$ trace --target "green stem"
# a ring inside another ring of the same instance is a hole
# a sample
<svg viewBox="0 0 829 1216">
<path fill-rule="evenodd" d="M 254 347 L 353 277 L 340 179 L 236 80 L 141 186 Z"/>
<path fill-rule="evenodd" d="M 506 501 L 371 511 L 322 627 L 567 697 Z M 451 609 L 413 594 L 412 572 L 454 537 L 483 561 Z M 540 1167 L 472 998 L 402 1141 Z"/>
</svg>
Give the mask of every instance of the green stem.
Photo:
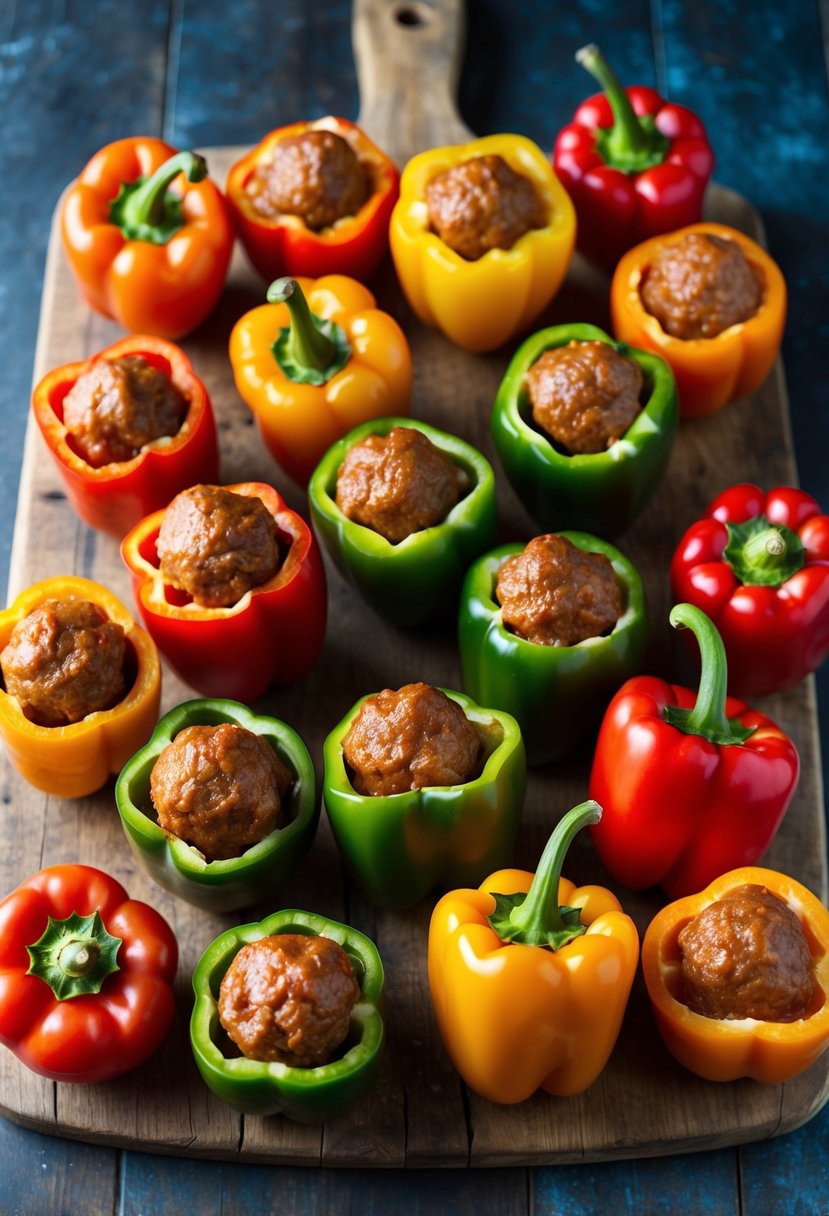
<svg viewBox="0 0 829 1216">
<path fill-rule="evenodd" d="M 753 733 L 754 728 L 742 728 L 737 722 L 727 718 L 725 708 L 727 692 L 727 657 L 720 634 L 708 616 L 697 607 L 684 603 L 674 606 L 669 617 L 670 624 L 676 628 L 689 628 L 695 636 L 699 646 L 701 662 L 701 674 L 695 705 L 688 710 L 668 705 L 664 712 L 665 720 L 685 733 L 700 736 L 719 745 L 740 745 Z"/>
<path fill-rule="evenodd" d="M 202 156 L 191 151 L 182 151 L 167 160 L 148 178 L 135 188 L 123 202 L 120 215 L 120 225 L 136 231 L 143 229 L 164 229 L 170 220 L 170 207 L 167 195 L 169 186 L 179 174 L 183 173 L 189 182 L 201 182 L 207 175 L 206 162 Z"/>
<path fill-rule="evenodd" d="M 663 162 L 671 142 L 657 130 L 652 116 L 641 119 L 637 116 L 627 93 L 596 44 L 590 44 L 577 51 L 575 58 L 599 83 L 612 110 L 614 122 L 610 128 L 596 128 L 596 146 L 606 163 L 626 173 L 635 173 Z"/>
<path fill-rule="evenodd" d="M 761 586 L 780 586 L 801 569 L 805 562 L 805 550 L 802 542 L 796 533 L 782 524 L 771 523 L 765 516 L 757 516 L 739 524 L 727 523 L 728 540 L 723 552 L 723 557 L 743 584 Z"/>
<path fill-rule="evenodd" d="M 121 939 L 109 934 L 103 924 L 98 911 L 86 917 L 73 913 L 63 920 L 48 919 L 46 928 L 38 941 L 26 947 L 30 959 L 29 974 L 37 977 L 49 986 L 58 1000 L 97 993 L 108 976 L 119 970 L 117 955 L 122 943 Z"/>
<path fill-rule="evenodd" d="M 269 303 L 285 303 L 290 311 L 290 335 L 287 345 L 287 351 L 293 363 L 300 367 L 323 371 L 331 362 L 335 352 L 335 344 L 317 328 L 302 288 L 295 280 L 289 277 L 283 277 L 271 284 L 266 295 Z"/>
<path fill-rule="evenodd" d="M 86 975 L 98 962 L 101 952 L 100 948 L 95 940 L 72 940 L 60 950 L 57 961 L 60 968 L 66 975 L 75 978 Z"/>
</svg>

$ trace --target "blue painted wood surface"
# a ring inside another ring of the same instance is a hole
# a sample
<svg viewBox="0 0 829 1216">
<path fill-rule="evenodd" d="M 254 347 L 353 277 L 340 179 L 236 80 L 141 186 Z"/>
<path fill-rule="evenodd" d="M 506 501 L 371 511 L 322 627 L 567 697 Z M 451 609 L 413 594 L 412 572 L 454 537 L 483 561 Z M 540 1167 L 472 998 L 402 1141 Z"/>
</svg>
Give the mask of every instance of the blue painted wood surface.
<svg viewBox="0 0 829 1216">
<path fill-rule="evenodd" d="M 0 572 L 5 580 L 49 220 L 60 191 L 99 146 L 126 133 L 159 133 L 179 145 L 253 142 L 275 124 L 329 112 L 355 116 L 357 100 L 347 0 L 286 0 L 282 3 L 152 0 L 136 5 L 104 0 L 75 4 L 58 0 L 9 0 L 0 7 L 0 139 L 2 174 L 0 376 Z M 587 40 L 599 40 L 624 79 L 656 85 L 703 115 L 716 146 L 718 180 L 748 196 L 764 215 L 770 245 L 791 286 L 791 310 L 784 348 L 801 484 L 829 504 L 829 413 L 826 409 L 827 275 L 829 132 L 823 36 L 817 0 L 799 0 L 787 6 L 765 0 L 720 5 L 711 0 L 633 0 L 621 7 L 606 0 L 585 0 L 555 12 L 542 0 L 506 5 L 496 0 L 469 0 L 468 52 L 461 83 L 461 109 L 473 130 L 521 130 L 546 147 L 591 85 L 571 56 Z M 829 1107 L 805 1127 L 775 1142 L 673 1159 L 473 1174 L 339 1172 L 187 1162 L 52 1140 L 0 1122 L 0 1211 L 5 1214 L 152 1213 L 186 1208 L 203 1216 L 248 1212 L 457 1212 L 550 1214 L 706 1212 L 710 1216 L 823 1216 L 829 1209 Z M 819 679 L 825 762 L 828 754 L 829 673 Z"/>
</svg>

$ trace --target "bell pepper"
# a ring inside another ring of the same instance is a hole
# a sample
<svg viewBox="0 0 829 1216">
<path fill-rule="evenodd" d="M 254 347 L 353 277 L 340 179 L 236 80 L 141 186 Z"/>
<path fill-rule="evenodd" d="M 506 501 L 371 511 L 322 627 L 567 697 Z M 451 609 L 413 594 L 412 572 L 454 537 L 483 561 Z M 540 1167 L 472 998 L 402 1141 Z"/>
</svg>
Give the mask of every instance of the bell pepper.
<svg viewBox="0 0 829 1216">
<path fill-rule="evenodd" d="M 695 892 L 728 869 L 754 863 L 763 855 L 777 832 L 797 784 L 800 763 L 794 743 L 767 717 L 726 695 L 727 670 L 725 652 L 715 626 L 698 608 L 683 603 L 671 609 L 670 623 L 695 633 L 702 657 L 702 672 L 698 693 L 647 675 L 630 679 L 610 702 L 600 730 L 589 783 L 590 796 L 603 802 L 604 817 L 591 831 L 595 849 L 612 876 L 633 890 L 658 884 L 671 899 Z"/>
<path fill-rule="evenodd" d="M 222 191 L 208 178 L 205 159 L 194 152 L 179 152 L 158 138 L 140 137 L 117 140 L 98 151 L 66 192 L 61 209 L 61 227 L 64 249 L 81 296 L 92 309 L 119 322 L 128 331 L 175 339 L 192 332 L 214 308 L 223 289 L 234 240 L 231 218 Z"/>
<path fill-rule="evenodd" d="M 490 1101 L 507 1104 L 522 1102 L 539 1089 L 564 1097 L 582 1092 L 594 1082 L 606 1064 L 617 1039 L 639 957 L 637 928 L 610 891 L 598 886 L 578 887 L 560 875 L 564 857 L 576 832 L 602 815 L 600 806 L 586 801 L 567 813 L 552 832 L 535 875 L 523 870 L 503 870 L 489 876 L 477 890 L 453 890 L 435 906 L 429 929 L 428 976 L 437 1025 L 452 1063 L 471 1090 Z"/>
<path fill-rule="evenodd" d="M 493 866 L 506 864 L 512 856 L 524 798 L 526 767 L 524 748 L 517 722 L 508 714 L 483 707 L 457 692 L 442 690 L 459 705 L 475 727 L 485 748 L 486 760 L 480 776 L 462 785 L 429 786 L 389 796 L 361 795 L 352 786 L 343 755 L 342 742 L 367 697 L 361 698 L 325 739 L 323 798 L 339 851 L 362 890 L 375 905 L 399 911 L 411 907 L 438 885 L 445 887 L 480 880 Z"/>
<path fill-rule="evenodd" d="M 161 684 L 160 662 L 153 640 L 133 620 L 122 603 L 104 586 L 84 578 L 68 575 L 38 581 L 20 594 L 0 615 L 0 652 L 6 647 L 14 626 L 48 599 L 75 599 L 93 602 L 124 630 L 128 644 L 127 657 L 128 692 L 113 708 L 94 712 L 75 724 L 53 727 L 40 726 L 26 718 L 16 698 L 7 693 L 0 682 L 0 732 L 11 764 L 30 784 L 47 793 L 65 798 L 85 797 L 99 789 L 149 737 L 158 719 Z"/>
<path fill-rule="evenodd" d="M 275 912 L 258 923 L 237 926 L 221 934 L 204 952 L 193 974 L 195 1001 L 190 1024 L 190 1041 L 198 1069 L 211 1091 L 228 1104 L 247 1113 L 259 1115 L 281 1114 L 300 1123 L 322 1121 L 343 1111 L 370 1089 L 375 1079 L 384 1041 L 384 1027 L 378 1007 L 382 998 L 384 977 L 381 959 L 373 942 L 357 930 L 320 915 L 292 909 Z M 217 1002 L 220 983 L 237 952 L 246 944 L 280 933 L 326 936 L 341 945 L 353 963 L 362 994 L 351 1015 L 351 1028 L 341 1055 L 326 1064 L 308 1069 L 241 1058 L 220 1025 Z"/>
<path fill-rule="evenodd" d="M 654 237 L 628 251 L 619 262 L 612 279 L 610 300 L 613 329 L 617 339 L 659 355 L 670 365 L 676 379 L 681 418 L 713 414 L 730 402 L 751 394 L 763 383 L 775 362 L 783 334 L 786 312 L 786 285 L 779 267 L 760 245 L 741 232 L 718 223 L 698 223 L 662 236 Z M 764 281 L 764 297 L 756 314 L 712 338 L 684 340 L 665 333 L 657 319 L 645 310 L 640 291 L 649 268 L 663 245 L 676 243 L 689 233 L 708 234 L 736 243 Z"/>
<path fill-rule="evenodd" d="M 393 413 L 408 414 L 411 393 L 412 371 L 409 346 L 396 321 L 375 307 L 375 297 L 357 281 L 333 274 L 317 280 L 278 279 L 268 290 L 268 302 L 243 315 L 231 332 L 229 352 L 237 389 L 257 419 L 262 437 L 273 457 L 297 483 L 305 485 L 317 463 L 330 445 L 360 422 Z"/>
<path fill-rule="evenodd" d="M 574 202 L 578 219 L 577 242 L 580 252 L 611 270 L 624 252 L 645 239 L 701 220 L 704 194 L 715 163 L 704 125 L 692 111 L 681 105 L 666 102 L 655 89 L 642 86 L 623 87 L 595 44 L 578 51 L 575 58 L 600 84 L 604 92 L 589 97 L 578 108 L 571 122 L 558 133 L 553 154 L 554 168 Z"/>
<path fill-rule="evenodd" d="M 243 595 L 236 604 L 226 608 L 199 608 L 187 596 L 164 583 L 155 546 L 165 512 L 157 511 L 138 523 L 122 540 L 121 555 L 131 575 L 135 600 L 147 628 L 165 658 L 185 682 L 205 696 L 225 696 L 246 702 L 254 700 L 274 684 L 291 684 L 303 678 L 318 659 L 324 639 L 327 598 L 322 558 L 310 527 L 297 513 L 289 509 L 277 491 L 265 483 L 245 482 L 225 487 L 232 492 L 260 498 L 275 520 L 283 562 L 273 578 Z"/>
<path fill-rule="evenodd" d="M 461 591 L 459 614 L 459 647 L 464 690 L 477 700 L 511 713 L 519 722 L 530 766 L 556 761 L 573 748 L 598 717 L 612 693 L 642 663 L 647 637 L 647 618 L 642 580 L 631 562 L 607 542 L 582 532 L 561 532 L 578 548 L 608 557 L 623 595 L 623 611 L 610 634 L 588 639 L 572 646 L 550 646 L 533 643 L 507 630 L 502 622 L 500 605 L 494 597 L 499 568 L 506 559 L 524 550 L 521 542 L 504 545 L 484 555 L 470 566 Z"/>
<path fill-rule="evenodd" d="M 698 894 L 691 894 L 663 908 L 649 925 L 643 941 L 642 960 L 644 977 L 656 1022 L 666 1047 L 684 1067 L 709 1081 L 729 1081 L 744 1077 L 776 1085 L 794 1077 L 812 1064 L 829 1045 L 829 947 L 829 913 L 812 892 L 789 876 L 764 868 L 747 866 L 724 873 Z M 677 939 L 683 927 L 709 905 L 721 899 L 736 888 L 748 884 L 763 886 L 788 905 L 800 920 L 810 947 L 816 984 L 814 1005 L 802 1018 L 789 1022 L 774 1022 L 751 1019 L 712 1019 L 692 1011 L 684 1002 L 681 985 L 681 959 Z"/>
<path fill-rule="evenodd" d="M 603 330 L 589 324 L 571 324 L 544 329 L 526 340 L 513 357 L 498 390 L 491 417 L 493 443 L 509 480 L 524 505 L 544 529 L 576 528 L 610 538 L 626 529 L 647 503 L 666 466 L 675 437 L 678 417 L 675 384 L 669 366 L 659 357 L 614 341 Z M 636 363 L 643 373 L 646 398 L 643 409 L 625 434 L 605 451 L 593 454 L 566 454 L 534 423 L 525 385 L 525 375 L 546 350 L 588 341 L 602 341 Z"/>
<path fill-rule="evenodd" d="M 522 135 L 491 135 L 466 144 L 431 149 L 414 157 L 405 167 L 401 181 L 401 196 L 393 211 L 390 228 L 391 251 L 399 281 L 411 307 L 423 322 L 442 331 L 453 342 L 470 351 L 485 352 L 500 346 L 533 322 L 561 287 L 571 259 L 575 238 L 575 215 L 571 201 L 540 148 Z M 513 170 L 531 181 L 548 209 L 547 226 L 526 232 L 509 250 L 491 249 L 475 261 L 467 261 L 448 246 L 430 229 L 426 198 L 427 185 L 435 176 L 472 158 L 498 154 Z"/>
<path fill-rule="evenodd" d="M 69 501 L 81 519 L 91 527 L 108 532 L 120 538 L 146 514 L 166 506 L 177 493 L 199 482 L 215 483 L 219 473 L 219 455 L 213 410 L 205 385 L 196 375 L 186 354 L 176 345 L 149 335 L 136 335 L 118 341 L 84 361 L 63 365 L 50 371 L 35 388 L 32 401 L 34 417 L 64 483 Z M 63 402 L 73 385 L 100 360 L 112 361 L 139 355 L 170 379 L 188 402 L 187 413 L 177 434 L 148 444 L 131 460 L 93 467 L 77 451 L 63 420 Z"/>
<path fill-rule="evenodd" d="M 306 747 L 295 731 L 276 718 L 257 715 L 240 703 L 224 699 L 186 701 L 164 715 L 149 741 L 127 763 L 116 780 L 115 797 L 123 828 L 136 859 L 157 884 L 207 911 L 220 912 L 235 910 L 269 897 L 293 875 L 313 842 L 319 816 L 315 772 Z M 292 772 L 294 781 L 284 804 L 288 821 L 236 858 L 207 862 L 200 852 L 158 826 L 150 796 L 150 775 L 159 756 L 181 731 L 193 725 L 216 725 L 229 721 L 264 738 Z"/>
<path fill-rule="evenodd" d="M 176 1005 L 172 988 L 178 957 L 176 938 L 166 921 L 148 904 L 129 898 L 123 886 L 101 870 L 78 864 L 49 866 L 26 880 L 0 902 L 0 1041 L 31 1070 L 56 1081 L 87 1083 L 110 1080 L 142 1064 L 162 1043 L 171 1025 Z"/>
<path fill-rule="evenodd" d="M 494 542 L 497 520 L 494 472 L 489 463 L 473 446 L 454 436 L 417 420 L 391 417 L 363 423 L 331 447 L 313 473 L 309 486 L 309 503 L 315 531 L 340 570 L 374 609 L 397 625 L 414 626 L 454 611 L 458 590 L 469 563 Z M 395 426 L 408 426 L 425 434 L 437 448 L 451 458 L 469 477 L 469 489 L 441 523 L 414 533 L 398 543 L 392 543 L 375 530 L 347 519 L 335 502 L 337 475 L 349 449 L 370 435 L 386 435 Z"/>
<path fill-rule="evenodd" d="M 813 497 L 794 487 L 775 487 L 767 493 L 747 482 L 727 488 L 710 503 L 702 519 L 691 525 L 676 548 L 670 567 L 673 600 L 689 602 L 708 613 L 720 632 L 728 660 L 728 691 L 742 697 L 759 697 L 791 687 L 820 667 L 829 652 L 829 520 Z"/>
<path fill-rule="evenodd" d="M 311 122 L 298 122 L 272 131 L 231 167 L 226 186 L 227 198 L 239 236 L 251 262 L 262 277 L 269 281 L 283 275 L 317 277 L 330 274 L 346 275 L 364 281 L 371 277 L 388 247 L 389 220 L 399 192 L 399 174 L 394 164 L 357 125 L 342 118 L 328 116 Z M 330 131 L 347 141 L 371 177 L 372 192 L 357 213 L 319 231 L 310 230 L 300 216 L 281 214 L 267 219 L 251 206 L 246 185 L 259 164 L 269 162 L 276 145 L 286 138 L 317 130 Z"/>
</svg>

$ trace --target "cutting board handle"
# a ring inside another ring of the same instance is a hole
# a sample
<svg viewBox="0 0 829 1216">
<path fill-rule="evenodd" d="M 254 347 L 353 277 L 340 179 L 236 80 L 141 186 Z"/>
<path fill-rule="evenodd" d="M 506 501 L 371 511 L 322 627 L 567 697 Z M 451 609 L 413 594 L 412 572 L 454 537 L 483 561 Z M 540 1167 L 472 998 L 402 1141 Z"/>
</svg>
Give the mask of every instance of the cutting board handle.
<svg viewBox="0 0 829 1216">
<path fill-rule="evenodd" d="M 413 155 L 430 147 L 463 142 L 473 137 L 458 115 L 456 98 L 464 41 L 464 0 L 353 0 L 352 34 L 360 95 L 359 124 L 400 167 Z"/>
</svg>

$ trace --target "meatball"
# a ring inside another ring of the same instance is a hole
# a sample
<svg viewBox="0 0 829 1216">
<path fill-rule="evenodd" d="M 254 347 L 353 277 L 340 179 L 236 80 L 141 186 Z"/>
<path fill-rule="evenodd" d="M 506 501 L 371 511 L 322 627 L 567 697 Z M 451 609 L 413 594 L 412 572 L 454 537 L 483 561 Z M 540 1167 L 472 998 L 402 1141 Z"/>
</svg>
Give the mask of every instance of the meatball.
<svg viewBox="0 0 829 1216">
<path fill-rule="evenodd" d="M 502 621 L 505 627 L 526 640 L 540 645 L 571 646 L 589 638 L 602 635 L 614 627 L 622 611 L 622 597 L 611 563 L 603 554 L 581 550 L 565 538 L 556 534 L 548 534 L 532 539 L 522 552 L 507 559 L 499 569 L 495 592 L 502 609 Z"/>
<path fill-rule="evenodd" d="M 0 663 L 7 693 L 16 698 L 27 718 L 38 725 L 49 727 L 63 726 L 78 722 L 91 713 L 112 707 L 123 697 L 125 690 L 124 666 L 126 654 L 126 640 L 123 628 L 111 620 L 100 607 L 90 601 L 48 599 L 15 625 L 8 643 L 0 654 Z"/>
<path fill-rule="evenodd" d="M 682 959 L 682 977 L 685 1003 L 696 1013 L 716 1019 L 750 1018 L 783 1023 L 802 1017 L 812 998 L 815 984 L 808 943 L 797 915 L 782 900 L 760 885 L 743 885 L 707 907 L 682 929 L 678 938 Z"/>
<path fill-rule="evenodd" d="M 713 235 L 690 233 L 676 243 L 663 246 L 647 273 L 641 287 L 641 296 L 645 309 L 656 318 L 665 332 L 682 340 L 713 338 L 731 326 L 747 320 L 757 312 L 763 300 L 763 285 L 759 276 L 736 243 Z"/>
<path fill-rule="evenodd" d="M 317 129 L 284 138 L 274 146 L 270 159 L 259 164 L 245 186 L 253 209 L 268 219 L 284 214 L 299 216 L 308 228 L 317 231 L 332 225 L 340 219 L 357 213 L 371 194 L 371 181 L 369 173 L 347 140 L 330 131 Z"/>
<path fill-rule="evenodd" d="M 151 772 L 150 791 L 160 827 L 198 849 L 208 861 L 237 857 L 285 822 L 281 801 L 293 782 L 292 773 L 264 738 L 236 724 L 223 723 L 216 725 L 196 725 L 183 729 L 158 757 Z"/>
<path fill-rule="evenodd" d="M 99 359 L 89 371 L 80 376 L 63 401 L 63 418 L 65 426 L 74 439 L 77 452 L 94 468 L 114 462 L 131 460 L 147 444 L 160 437 L 177 435 L 188 409 L 188 401 L 167 376 L 141 356 L 129 356 L 115 360 Z"/>
<path fill-rule="evenodd" d="M 532 181 L 516 171 L 499 155 L 486 155 L 470 159 L 441 173 L 428 183 L 426 197 L 430 225 L 444 243 L 466 260 L 475 261 L 491 249 L 509 249 L 529 230 L 546 226 L 549 221 L 545 204 Z"/>
<path fill-rule="evenodd" d="M 423 433 L 412 427 L 393 427 L 386 436 L 370 435 L 349 450 L 339 471 L 336 490 L 336 505 L 350 519 L 377 532 L 394 544 L 415 532 L 441 522 L 466 490 L 468 483 L 467 475 Z"/>
<path fill-rule="evenodd" d="M 165 512 L 156 545 L 162 577 L 166 583 L 189 594 L 198 606 L 213 608 L 233 605 L 249 590 L 269 581 L 279 568 L 280 558 L 275 520 L 259 498 L 235 493 L 221 487 L 197 485 L 177 495 Z"/>
<path fill-rule="evenodd" d="M 355 791 L 365 795 L 389 795 L 429 786 L 464 784 L 478 776 L 482 766 L 482 745 L 479 735 L 458 704 L 438 689 L 421 682 L 406 685 L 396 691 L 387 689 L 369 698 L 360 709 L 343 741 L 344 758 L 352 771 L 351 781 Z"/>
<path fill-rule="evenodd" d="M 613 346 L 600 341 L 584 341 L 548 350 L 531 366 L 525 380 L 535 422 L 559 444 L 572 453 L 598 453 L 604 451 L 624 434 L 641 410 L 639 398 L 643 385 L 642 371 L 633 360 L 619 354 Z"/>
<path fill-rule="evenodd" d="M 246 1058 L 308 1068 L 326 1063 L 347 1036 L 351 1013 L 361 993 L 348 953 L 336 942 L 323 936 L 285 933 L 269 936 L 241 947 L 221 981 L 218 1004 L 221 1025 Z"/>
</svg>

